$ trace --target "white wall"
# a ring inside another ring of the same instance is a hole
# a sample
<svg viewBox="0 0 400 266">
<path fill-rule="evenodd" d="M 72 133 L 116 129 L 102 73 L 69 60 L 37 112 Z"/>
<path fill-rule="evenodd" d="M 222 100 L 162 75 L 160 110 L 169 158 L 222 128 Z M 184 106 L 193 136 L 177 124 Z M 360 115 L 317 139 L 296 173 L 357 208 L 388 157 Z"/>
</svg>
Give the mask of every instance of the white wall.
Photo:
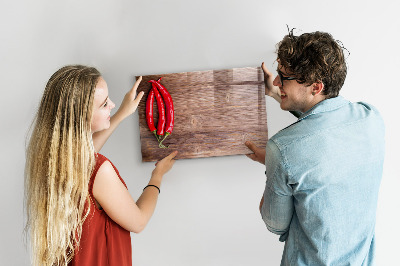
<svg viewBox="0 0 400 266">
<path fill-rule="evenodd" d="M 380 265 L 393 265 L 397 258 L 399 233 L 398 224 L 400 201 L 396 196 L 399 185 L 399 119 L 395 108 L 399 98 L 399 36 L 400 23 L 397 1 L 388 0 L 376 1 L 267 1 L 248 0 L 154 1 L 85 1 L 81 0 L 57 1 L 44 0 L 28 1 L 15 0 L 0 2 L 0 61 L 2 121 L 1 125 L 0 232 L 0 260 L 2 265 L 29 265 L 29 257 L 23 238 L 23 178 L 25 138 L 46 82 L 52 73 L 63 65 L 75 63 L 94 65 L 102 72 L 108 84 L 113 102 L 120 103 L 126 91 L 131 88 L 135 75 L 141 75 L 252 66 L 259 66 L 263 60 L 273 70 L 275 44 L 287 33 L 286 24 L 299 29 L 298 33 L 320 30 L 329 32 L 343 43 L 350 52 L 348 77 L 341 94 L 352 101 L 366 101 L 372 103 L 381 111 L 386 123 L 387 152 L 379 202 L 376 231 Z M 165 177 L 157 209 L 147 228 L 139 235 L 133 235 L 133 263 L 140 266 L 163 265 L 279 265 L 283 244 L 278 241 L 278 237 L 268 232 L 258 213 L 258 204 L 264 188 L 264 168 L 243 156 L 223 157 L 177 161 L 171 172 Z M 137 198 L 148 180 L 154 164 L 141 162 L 138 122 L 138 118 L 136 114 L 124 122 L 102 150 L 118 167 L 133 196 Z M 291 115 L 283 112 L 275 102 L 267 99 L 268 124 L 270 136 L 293 121 Z"/>
</svg>

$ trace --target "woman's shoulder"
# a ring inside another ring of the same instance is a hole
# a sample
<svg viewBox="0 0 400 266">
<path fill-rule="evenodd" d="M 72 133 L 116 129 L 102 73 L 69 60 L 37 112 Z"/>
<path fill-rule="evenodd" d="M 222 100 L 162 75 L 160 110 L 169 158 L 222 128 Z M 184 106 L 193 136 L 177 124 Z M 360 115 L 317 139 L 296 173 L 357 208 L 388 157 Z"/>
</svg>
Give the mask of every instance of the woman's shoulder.
<svg viewBox="0 0 400 266">
<path fill-rule="evenodd" d="M 116 175 L 118 176 L 114 167 L 110 161 L 108 160 L 104 160 L 102 164 L 99 167 L 99 169 L 97 173 L 98 176 L 103 176 L 103 175 L 107 176 L 112 175 Z"/>
<path fill-rule="evenodd" d="M 105 156 L 104 155 L 99 153 L 95 153 L 96 163 L 97 164 L 101 163 L 99 164 L 101 164 L 105 161 L 109 161 L 109 159 Z"/>
<path fill-rule="evenodd" d="M 126 188 L 126 185 L 124 181 L 121 177 L 119 172 L 115 165 L 106 157 L 104 155 L 97 153 L 96 164 L 96 171 L 95 175 L 98 176 L 98 175 L 108 177 L 119 177 L 116 179 L 119 179 L 124 185 Z M 96 179 L 98 178 L 97 176 Z"/>
<path fill-rule="evenodd" d="M 107 172 L 108 173 L 112 173 L 111 171 L 113 170 L 113 166 L 109 160 L 108 159 L 108 158 L 103 155 L 99 153 L 96 153 L 95 156 L 95 165 L 93 168 L 91 176 L 89 183 L 89 193 L 91 193 L 92 194 L 95 181 L 96 180 L 98 179 L 99 173 Z"/>
</svg>

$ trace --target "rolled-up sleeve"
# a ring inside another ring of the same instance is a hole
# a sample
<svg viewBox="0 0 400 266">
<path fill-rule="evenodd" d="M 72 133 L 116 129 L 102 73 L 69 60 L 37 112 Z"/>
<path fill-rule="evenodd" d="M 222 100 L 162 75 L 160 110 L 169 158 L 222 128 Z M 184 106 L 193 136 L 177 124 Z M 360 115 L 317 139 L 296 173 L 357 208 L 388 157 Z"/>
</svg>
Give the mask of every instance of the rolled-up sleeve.
<svg viewBox="0 0 400 266">
<path fill-rule="evenodd" d="M 271 140 L 267 142 L 266 153 L 266 171 L 267 179 L 264 194 L 264 201 L 261 207 L 261 216 L 269 231 L 279 235 L 287 235 L 285 234 L 289 229 L 290 223 L 293 215 L 294 209 L 292 189 L 288 183 L 288 172 L 286 162 L 281 152 L 275 143 Z M 286 237 L 282 236 L 280 240 L 285 241 Z"/>
</svg>

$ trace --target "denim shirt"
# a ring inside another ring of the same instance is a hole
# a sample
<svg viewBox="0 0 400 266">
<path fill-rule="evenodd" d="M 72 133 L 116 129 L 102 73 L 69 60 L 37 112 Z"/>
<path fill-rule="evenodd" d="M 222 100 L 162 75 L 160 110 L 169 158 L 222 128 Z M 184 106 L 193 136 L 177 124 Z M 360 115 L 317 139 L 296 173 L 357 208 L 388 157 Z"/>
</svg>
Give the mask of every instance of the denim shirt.
<svg viewBox="0 0 400 266">
<path fill-rule="evenodd" d="M 280 235 L 280 241 L 285 241 L 281 265 L 373 265 L 374 257 L 374 233 L 376 210 L 379 187 L 382 175 L 384 152 L 384 125 L 381 116 L 373 106 L 365 103 L 352 103 L 339 96 L 321 102 L 300 116 L 298 121 L 274 135 L 267 143 L 266 152 L 266 172 L 267 178 L 263 204 L 261 208 L 261 215 L 268 229 L 272 232 Z"/>
</svg>

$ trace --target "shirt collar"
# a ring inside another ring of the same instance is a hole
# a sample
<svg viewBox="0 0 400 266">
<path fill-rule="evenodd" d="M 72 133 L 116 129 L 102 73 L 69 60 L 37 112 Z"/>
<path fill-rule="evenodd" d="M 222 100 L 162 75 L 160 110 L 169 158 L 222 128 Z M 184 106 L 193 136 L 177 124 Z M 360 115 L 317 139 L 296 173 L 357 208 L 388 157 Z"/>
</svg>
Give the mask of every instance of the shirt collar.
<svg viewBox="0 0 400 266">
<path fill-rule="evenodd" d="M 341 96 L 339 94 L 339 96 L 332 98 L 327 99 L 320 102 L 304 113 L 299 117 L 299 121 L 311 115 L 312 115 L 325 112 L 332 111 L 350 103 L 350 102 Z"/>
</svg>

